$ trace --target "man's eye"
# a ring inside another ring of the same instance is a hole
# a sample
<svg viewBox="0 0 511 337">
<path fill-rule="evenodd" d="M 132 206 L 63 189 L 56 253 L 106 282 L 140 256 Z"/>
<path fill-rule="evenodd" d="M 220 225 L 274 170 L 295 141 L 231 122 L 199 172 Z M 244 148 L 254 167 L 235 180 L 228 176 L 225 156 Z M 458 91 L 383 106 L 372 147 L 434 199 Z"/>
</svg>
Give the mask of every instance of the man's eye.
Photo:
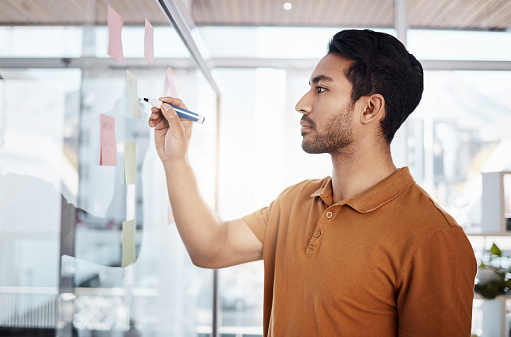
<svg viewBox="0 0 511 337">
<path fill-rule="evenodd" d="M 325 91 L 326 89 L 322 87 L 318 86 L 316 88 L 317 93 L 321 93 Z"/>
</svg>

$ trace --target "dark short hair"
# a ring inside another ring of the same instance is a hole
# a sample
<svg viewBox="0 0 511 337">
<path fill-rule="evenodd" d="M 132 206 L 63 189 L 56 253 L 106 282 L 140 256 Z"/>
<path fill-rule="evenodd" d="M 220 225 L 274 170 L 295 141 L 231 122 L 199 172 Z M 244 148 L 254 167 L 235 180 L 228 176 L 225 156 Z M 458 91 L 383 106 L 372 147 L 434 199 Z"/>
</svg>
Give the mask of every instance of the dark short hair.
<svg viewBox="0 0 511 337">
<path fill-rule="evenodd" d="M 423 89 L 423 70 L 419 61 L 406 50 L 405 46 L 396 38 L 388 34 L 369 30 L 358 30 L 351 29 L 341 31 L 334 35 L 328 44 L 328 53 L 334 53 L 345 57 L 353 61 L 345 74 L 352 85 L 352 100 L 353 104 L 361 97 L 377 93 L 382 95 L 385 100 L 385 108 L 386 116 L 381 122 L 382 132 L 386 140 L 390 144 L 396 132 L 409 115 L 413 112 L 421 100 Z"/>
</svg>

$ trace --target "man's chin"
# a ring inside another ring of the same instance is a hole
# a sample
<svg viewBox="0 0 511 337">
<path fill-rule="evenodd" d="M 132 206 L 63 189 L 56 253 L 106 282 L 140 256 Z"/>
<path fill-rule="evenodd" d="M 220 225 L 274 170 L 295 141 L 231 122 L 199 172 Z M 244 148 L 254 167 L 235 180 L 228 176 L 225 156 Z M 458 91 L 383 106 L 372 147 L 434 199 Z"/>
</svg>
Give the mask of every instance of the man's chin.
<svg viewBox="0 0 511 337">
<path fill-rule="evenodd" d="M 311 154 L 318 154 L 323 152 L 319 151 L 318 150 L 316 147 L 312 146 L 311 145 L 311 144 L 304 141 L 303 140 L 301 145 L 304 152 Z"/>
</svg>

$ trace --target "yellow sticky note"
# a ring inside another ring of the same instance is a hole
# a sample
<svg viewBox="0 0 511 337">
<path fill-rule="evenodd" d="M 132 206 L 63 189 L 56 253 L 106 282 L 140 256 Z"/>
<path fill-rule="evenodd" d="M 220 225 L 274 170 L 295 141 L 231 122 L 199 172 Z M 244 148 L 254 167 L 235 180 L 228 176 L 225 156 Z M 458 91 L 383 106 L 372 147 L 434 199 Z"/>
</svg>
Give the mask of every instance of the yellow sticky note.
<svg viewBox="0 0 511 337">
<path fill-rule="evenodd" d="M 137 118 L 141 118 L 141 112 L 138 97 L 137 81 L 137 77 L 132 73 L 128 70 L 126 70 L 126 83 L 128 91 L 130 106 L 131 114 Z"/>
<path fill-rule="evenodd" d="M 128 221 L 124 221 L 122 225 L 122 267 L 128 266 L 136 261 L 135 246 L 135 227 L 134 220 L 130 220 Z"/>
<path fill-rule="evenodd" d="M 136 142 L 127 140 L 125 140 L 124 155 L 124 184 L 136 184 Z"/>
</svg>

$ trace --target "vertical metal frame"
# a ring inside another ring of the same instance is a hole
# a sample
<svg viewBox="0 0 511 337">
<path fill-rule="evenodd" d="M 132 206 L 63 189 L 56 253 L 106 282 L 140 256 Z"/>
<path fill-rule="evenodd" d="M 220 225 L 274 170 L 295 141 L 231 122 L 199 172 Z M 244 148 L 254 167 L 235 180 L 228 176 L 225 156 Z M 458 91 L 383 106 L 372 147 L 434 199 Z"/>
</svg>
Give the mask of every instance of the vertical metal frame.
<svg viewBox="0 0 511 337">
<path fill-rule="evenodd" d="M 196 43 L 198 36 L 192 37 L 191 30 L 178 6 L 174 0 L 157 0 L 164 12 L 167 16 L 171 24 L 175 27 L 178 34 L 190 52 L 198 67 L 203 73 L 217 95 L 221 97 L 220 91 L 211 73 L 211 69 L 207 64 Z"/>
<path fill-rule="evenodd" d="M 406 48 L 407 46 L 407 31 L 409 27 L 408 24 L 408 0 L 394 0 L 394 27 L 397 33 L 397 38 L 403 43 Z"/>
</svg>

